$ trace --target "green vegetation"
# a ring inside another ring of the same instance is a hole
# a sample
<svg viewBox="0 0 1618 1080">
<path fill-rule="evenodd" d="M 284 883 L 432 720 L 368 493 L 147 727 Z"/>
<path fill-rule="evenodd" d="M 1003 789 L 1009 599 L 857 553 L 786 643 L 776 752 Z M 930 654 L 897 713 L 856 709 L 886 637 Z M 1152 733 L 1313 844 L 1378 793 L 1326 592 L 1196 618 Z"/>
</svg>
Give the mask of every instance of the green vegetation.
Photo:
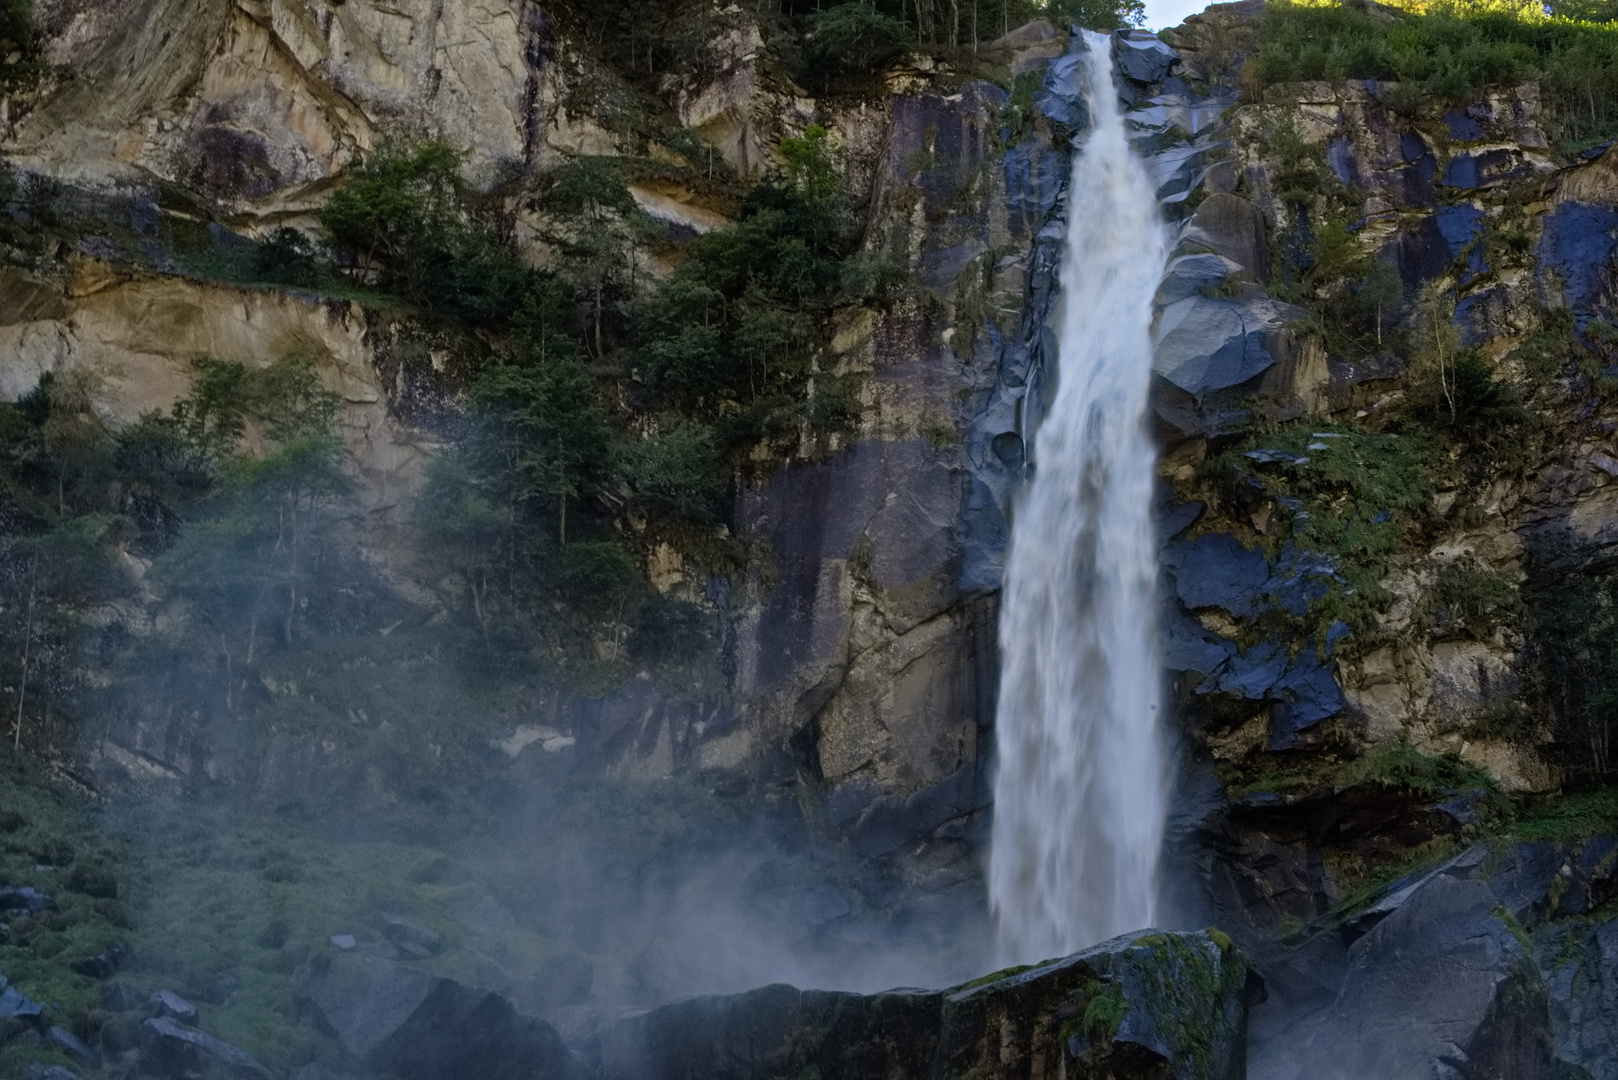
<svg viewBox="0 0 1618 1080">
<path fill-rule="evenodd" d="M 771 413 L 799 397 L 814 353 L 822 344 L 821 322 L 835 300 L 841 299 L 855 237 L 825 129 L 811 127 L 802 139 L 787 139 L 782 148 L 788 164 L 783 175 L 752 190 L 738 224 L 703 236 L 689 246 L 686 262 L 636 309 L 637 356 L 651 380 L 678 409 L 695 418 L 733 417 L 730 438 L 763 436 Z"/>
<path fill-rule="evenodd" d="M 500 323 L 522 307 L 535 274 L 472 213 L 459 177 L 460 154 L 444 141 L 434 141 L 384 152 L 361 164 L 320 209 L 318 219 L 334 245 L 352 259 L 360 273 L 375 272 L 377 285 L 429 310 L 474 323 Z M 292 243 L 277 233 L 260 250 L 258 261 L 270 272 L 284 265 L 307 267 Z"/>
<path fill-rule="evenodd" d="M 44 68 L 39 59 L 39 33 L 34 17 L 32 0 L 0 0 L 0 92 L 13 92 L 26 89 L 43 74 Z"/>
<path fill-rule="evenodd" d="M 1413 103 L 1434 97 L 1459 103 L 1485 88 L 1538 80 L 1554 137 L 1569 147 L 1597 142 L 1618 132 L 1618 34 L 1607 23 L 1590 23 L 1483 4 L 1435 4 L 1424 14 L 1333 4 L 1280 3 L 1267 7 L 1262 46 L 1243 74 L 1254 93 L 1271 84 L 1312 79 L 1389 79 L 1420 92 L 1399 95 Z"/>
<path fill-rule="evenodd" d="M 1483 567 L 1472 561 L 1463 560 L 1449 564 L 1441 570 L 1430 594 L 1430 599 L 1440 631 L 1460 629 L 1480 639 L 1490 636 L 1496 628 L 1520 615 L 1522 607 L 1517 580 L 1510 575 Z"/>
<path fill-rule="evenodd" d="M 1572 542 L 1549 540 L 1535 552 L 1523 594 L 1528 607 L 1527 624 L 1530 654 L 1528 691 L 1524 696 L 1549 715 L 1555 735 L 1554 752 L 1574 782 L 1600 782 L 1613 770 L 1615 716 L 1618 712 L 1618 572 L 1595 560 L 1596 553 Z"/>
<path fill-rule="evenodd" d="M 1082 1029 L 1091 1040 L 1099 1043 L 1109 1041 L 1115 1037 L 1129 1008 L 1119 987 L 1109 984 L 1089 999 L 1080 1021 Z"/>
<path fill-rule="evenodd" d="M 1440 797 L 1464 791 L 1487 791 L 1502 813 L 1506 808 L 1496 782 L 1486 772 L 1469 765 L 1454 755 L 1434 756 L 1402 742 L 1375 746 L 1360 755 L 1346 756 L 1331 752 L 1308 759 L 1287 761 L 1281 769 L 1247 777 L 1229 776 L 1226 789 L 1238 797 L 1257 792 L 1270 792 L 1281 795 L 1309 794 L 1365 784 L 1407 791 L 1422 797 Z"/>
<path fill-rule="evenodd" d="M 1530 840 L 1551 840 L 1567 843 L 1576 842 L 1598 833 L 1611 830 L 1618 819 L 1618 787 L 1605 787 L 1574 793 L 1527 807 L 1509 825 L 1510 835 Z"/>
<path fill-rule="evenodd" d="M 1427 477 L 1413 445 L 1401 436 L 1377 434 L 1353 425 L 1302 422 L 1247 441 L 1209 460 L 1206 470 L 1226 499 L 1239 506 L 1267 499 L 1272 505 L 1267 541 L 1273 549 L 1290 539 L 1300 550 L 1332 556 L 1340 579 L 1331 583 L 1325 595 L 1311 603 L 1308 621 L 1320 633 L 1339 619 L 1363 631 L 1386 598 L 1379 584 L 1388 559 L 1398 548 L 1427 498 Z"/>
</svg>

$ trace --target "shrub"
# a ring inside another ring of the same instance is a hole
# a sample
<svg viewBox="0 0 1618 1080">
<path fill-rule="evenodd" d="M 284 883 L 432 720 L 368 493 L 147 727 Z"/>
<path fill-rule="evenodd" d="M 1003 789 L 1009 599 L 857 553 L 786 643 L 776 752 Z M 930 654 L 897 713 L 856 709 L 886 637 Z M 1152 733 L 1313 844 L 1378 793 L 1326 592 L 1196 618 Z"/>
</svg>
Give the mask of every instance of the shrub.
<svg viewBox="0 0 1618 1080">
<path fill-rule="evenodd" d="M 901 54 L 915 42 L 908 23 L 857 1 L 826 8 L 813 18 L 814 29 L 801 72 L 808 82 L 824 85 L 830 76 L 840 73 L 869 71 Z"/>
<path fill-rule="evenodd" d="M 623 451 L 621 468 L 635 492 L 636 503 L 648 516 L 674 518 L 698 522 L 711 520 L 720 490 L 720 480 L 711 431 L 698 427 L 681 427 L 660 435 L 632 443 Z"/>
<path fill-rule="evenodd" d="M 460 153 L 447 143 L 437 139 L 408 148 L 386 151 L 361 164 L 320 210 L 318 219 L 336 247 L 351 254 L 364 270 L 377 272 L 379 284 L 429 309 L 474 323 L 501 324 L 520 308 L 533 275 L 514 252 L 471 216 L 459 188 Z"/>
</svg>

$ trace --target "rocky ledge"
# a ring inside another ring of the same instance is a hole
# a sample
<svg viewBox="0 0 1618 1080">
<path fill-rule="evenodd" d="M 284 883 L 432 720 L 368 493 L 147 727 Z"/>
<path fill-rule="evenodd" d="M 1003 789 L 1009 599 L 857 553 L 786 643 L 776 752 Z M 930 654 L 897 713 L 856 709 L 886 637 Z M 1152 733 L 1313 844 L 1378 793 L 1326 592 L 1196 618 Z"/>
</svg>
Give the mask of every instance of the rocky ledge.
<svg viewBox="0 0 1618 1080">
<path fill-rule="evenodd" d="M 1146 931 L 1115 939 L 1067 958 L 1003 972 L 942 992 L 902 988 L 872 995 L 770 986 L 739 995 L 694 998 L 626 1018 L 600 1031 L 588 1053 L 600 1080 L 771 1080 L 775 1077 L 902 1080 L 1068 1077 L 1234 1080 L 1245 1076 L 1248 1004 L 1261 990 L 1246 961 L 1222 934 L 1212 930 L 1190 933 Z"/>
</svg>

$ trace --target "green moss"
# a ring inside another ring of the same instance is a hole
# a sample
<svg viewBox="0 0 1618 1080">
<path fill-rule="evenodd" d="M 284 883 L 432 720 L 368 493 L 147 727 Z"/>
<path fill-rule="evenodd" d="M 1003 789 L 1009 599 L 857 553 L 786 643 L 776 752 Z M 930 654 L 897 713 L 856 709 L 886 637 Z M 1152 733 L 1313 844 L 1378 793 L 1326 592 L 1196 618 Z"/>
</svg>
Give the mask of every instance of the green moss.
<svg viewBox="0 0 1618 1080">
<path fill-rule="evenodd" d="M 1493 910 L 1493 915 L 1503 923 L 1523 948 L 1529 956 L 1534 955 L 1534 945 L 1526 930 L 1512 913 L 1502 905 L 1497 905 Z"/>
<path fill-rule="evenodd" d="M 1428 478 L 1414 446 L 1403 437 L 1374 433 L 1358 426 L 1304 421 L 1249 440 L 1209 460 L 1203 468 L 1226 501 L 1241 507 L 1263 498 L 1273 503 L 1270 531 L 1264 541 L 1274 554 L 1289 539 L 1303 550 L 1331 556 L 1338 567 L 1338 580 L 1331 581 L 1326 595 L 1313 603 L 1303 623 L 1319 644 L 1330 625 L 1340 620 L 1356 630 L 1367 630 L 1389 598 L 1378 583 L 1390 557 L 1398 550 L 1428 497 Z"/>
<path fill-rule="evenodd" d="M 1080 1023 L 1085 1034 L 1094 1042 L 1107 1042 L 1115 1038 L 1129 1007 L 1117 986 L 1109 985 L 1092 997 L 1086 1006 Z"/>
<path fill-rule="evenodd" d="M 1177 934 L 1146 935 L 1133 943 L 1152 950 L 1154 961 L 1142 967 L 1143 999 L 1130 1004 L 1149 1010 L 1167 1044 L 1190 1062 L 1193 1077 L 1204 1078 L 1210 1075 L 1217 1027 L 1221 1018 L 1220 1004 L 1241 991 L 1245 978 L 1245 965 L 1226 953 L 1219 944 L 1212 955 L 1192 937 Z"/>
<path fill-rule="evenodd" d="M 1041 965 L 1014 965 L 989 974 L 951 988 L 947 992 L 952 994 L 962 992 L 995 983 L 1035 969 Z"/>
<path fill-rule="evenodd" d="M 1565 843 L 1575 842 L 1604 831 L 1611 830 L 1618 819 L 1618 787 L 1607 787 L 1551 799 L 1532 806 L 1505 826 L 1507 834 L 1513 837 L 1531 840 L 1552 840 Z"/>
</svg>

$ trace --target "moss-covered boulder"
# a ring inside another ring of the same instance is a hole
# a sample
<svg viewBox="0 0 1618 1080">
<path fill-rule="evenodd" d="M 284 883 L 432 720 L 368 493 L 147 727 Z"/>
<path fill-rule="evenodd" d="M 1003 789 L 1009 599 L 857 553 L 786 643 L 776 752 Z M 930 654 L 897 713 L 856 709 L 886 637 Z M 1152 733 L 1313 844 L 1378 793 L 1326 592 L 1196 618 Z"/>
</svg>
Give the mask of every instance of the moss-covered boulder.
<svg viewBox="0 0 1618 1080">
<path fill-rule="evenodd" d="M 778 1077 L 854 1080 L 979 1080 L 1043 1076 L 1236 1080 L 1245 1074 L 1246 1019 L 1251 987 L 1247 962 L 1216 930 L 1193 933 L 1149 932 L 1121 937 L 1062 960 L 1005 972 L 945 991 L 898 990 L 872 995 L 770 986 L 744 994 L 690 999 L 622 1020 L 601 1032 L 594 1049 L 603 1080 L 773 1080 Z"/>
</svg>

